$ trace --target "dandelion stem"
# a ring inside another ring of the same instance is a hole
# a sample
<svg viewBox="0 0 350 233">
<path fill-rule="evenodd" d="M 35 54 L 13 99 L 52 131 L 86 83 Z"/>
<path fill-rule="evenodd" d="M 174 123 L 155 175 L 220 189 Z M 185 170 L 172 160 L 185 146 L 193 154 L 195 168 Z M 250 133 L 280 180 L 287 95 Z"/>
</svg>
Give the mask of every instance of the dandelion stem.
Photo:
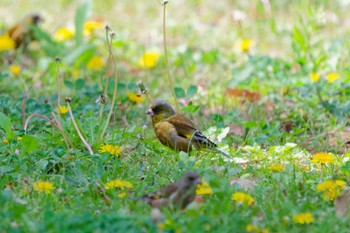
<svg viewBox="0 0 350 233">
<path fill-rule="evenodd" d="M 57 122 L 56 123 L 55 125 L 58 130 L 59 130 L 63 137 L 66 145 L 68 149 L 69 148 L 74 148 L 74 145 L 73 144 L 66 134 L 63 130 L 64 129 L 60 126 L 58 126 L 58 120 L 55 114 L 52 111 L 51 116 L 53 120 L 53 122 Z M 52 130 L 52 134 L 54 135 L 54 130 Z"/>
<path fill-rule="evenodd" d="M 36 114 L 31 114 L 26 120 L 24 123 L 24 124 L 23 128 L 26 133 L 27 131 L 27 129 L 30 119 L 36 116 L 37 117 L 39 117 L 49 122 L 52 126 L 52 127 L 56 127 L 55 122 L 50 119 L 47 117 L 40 114 L 34 113 Z"/>
<path fill-rule="evenodd" d="M 85 139 L 82 134 L 78 127 L 74 117 L 72 111 L 69 101 L 66 101 L 68 108 L 71 119 L 75 129 L 76 129 L 77 132 L 80 138 L 89 152 L 91 156 L 92 155 L 94 154 L 91 147 Z"/>
<path fill-rule="evenodd" d="M 109 81 L 109 79 L 112 74 L 111 70 L 110 68 L 111 64 L 112 63 L 108 62 L 107 67 L 106 78 L 104 90 L 103 94 L 104 94 L 105 97 L 107 94 L 108 87 Z M 112 52 L 111 47 L 111 40 L 109 38 L 109 34 L 110 30 L 109 26 L 106 26 L 106 39 L 108 47 L 109 52 L 108 55 L 108 60 L 109 62 L 110 61 Z"/>
<path fill-rule="evenodd" d="M 103 94 L 100 98 L 102 99 L 99 114 L 99 120 L 98 139 L 98 143 L 100 143 L 102 138 L 101 129 L 103 122 L 103 110 L 105 106 L 105 101 L 107 98 L 107 93 L 108 89 L 109 79 L 113 72 L 111 72 L 111 56 L 112 52 L 111 47 L 111 41 L 109 37 L 110 28 L 108 25 L 105 27 L 106 33 L 106 39 L 108 47 L 108 55 L 107 64 L 106 77 L 104 89 Z"/>
<path fill-rule="evenodd" d="M 164 53 L 166 65 L 167 74 L 169 82 L 169 86 L 170 86 L 173 97 L 175 101 L 176 111 L 179 112 L 179 107 L 176 96 L 174 88 L 173 80 L 171 74 L 168 59 L 167 52 L 166 33 L 166 6 L 168 2 L 169 1 L 165 0 L 163 2 L 163 39 Z"/>
<path fill-rule="evenodd" d="M 101 133 L 99 141 L 100 142 L 102 137 L 103 137 L 109 124 L 110 119 L 113 112 L 116 98 L 117 94 L 118 76 L 117 72 L 116 61 L 111 49 L 112 43 L 112 41 L 115 35 L 111 33 L 111 37 L 109 45 L 110 49 L 109 48 L 110 57 L 110 61 L 112 65 L 113 63 L 113 70 L 112 74 L 114 75 L 114 84 L 112 100 L 110 109 L 105 122 L 104 127 Z"/>
<path fill-rule="evenodd" d="M 57 122 L 57 124 L 61 127 L 60 117 L 61 118 L 60 112 L 59 108 L 60 110 L 60 106 L 61 90 L 60 73 L 60 58 L 56 58 L 57 72 L 57 92 L 58 90 L 57 95 L 58 95 L 57 99 L 58 113 L 57 119 L 58 117 Z"/>
<path fill-rule="evenodd" d="M 70 141 L 67 137 L 62 128 L 58 125 L 56 124 L 57 120 L 58 119 L 54 118 L 56 120 L 52 120 L 47 117 L 40 114 L 34 113 L 36 114 L 31 114 L 26 120 L 24 123 L 23 129 L 27 134 L 27 129 L 30 119 L 34 117 L 38 117 L 43 119 L 49 122 L 52 126 L 52 135 L 54 135 L 54 129 L 55 127 L 59 130 L 63 137 L 67 148 L 70 148 L 69 144 L 73 147 L 72 143 Z"/>
<path fill-rule="evenodd" d="M 325 110 L 330 112 L 331 113 L 332 113 L 329 108 L 329 107 L 325 101 L 323 99 L 321 93 L 320 87 L 316 84 L 316 93 L 320 103 L 321 103 L 322 106 Z"/>
<path fill-rule="evenodd" d="M 23 129 L 24 128 L 26 120 L 26 112 L 25 108 L 26 104 L 26 100 L 28 96 L 29 92 L 31 88 L 31 86 L 25 93 L 23 97 L 21 108 L 22 108 L 23 125 Z"/>
</svg>

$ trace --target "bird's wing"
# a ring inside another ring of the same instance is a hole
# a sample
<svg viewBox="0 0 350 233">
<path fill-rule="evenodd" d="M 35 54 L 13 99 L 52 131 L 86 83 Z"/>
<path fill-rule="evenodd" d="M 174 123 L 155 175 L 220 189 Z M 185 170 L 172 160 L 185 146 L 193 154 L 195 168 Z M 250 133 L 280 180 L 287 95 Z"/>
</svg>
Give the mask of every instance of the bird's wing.
<svg viewBox="0 0 350 233">
<path fill-rule="evenodd" d="M 168 198 L 175 192 L 176 192 L 178 186 L 176 181 L 175 183 L 171 184 L 160 189 L 152 193 L 148 194 L 142 197 L 148 199 L 153 199 L 153 200 L 157 199 Z"/>
<path fill-rule="evenodd" d="M 173 149 L 181 151 L 187 151 L 191 149 L 191 145 L 190 140 L 186 137 L 182 135 L 180 135 L 174 125 L 166 121 L 163 121 L 156 124 L 155 123 L 154 129 L 157 136 L 161 143 Z"/>
<path fill-rule="evenodd" d="M 21 37 L 22 37 L 25 31 L 22 25 L 21 24 L 17 24 L 19 25 L 16 25 L 11 28 L 6 32 L 11 38 L 11 39 L 15 41 L 16 43 L 22 39 Z"/>
<path fill-rule="evenodd" d="M 181 181 L 178 181 L 174 183 L 162 188 L 157 191 L 153 193 L 143 197 L 144 202 L 145 201 L 153 207 L 156 208 L 167 207 L 172 206 L 176 208 L 185 208 L 189 203 L 193 201 L 195 194 L 195 192 L 188 192 L 191 190 L 184 190 L 180 188 L 179 183 Z"/>
<path fill-rule="evenodd" d="M 176 129 L 179 135 L 185 137 L 189 140 L 200 145 L 200 147 L 216 147 L 217 145 L 202 134 L 199 130 L 195 128 L 194 124 L 187 118 L 184 116 L 180 114 L 176 114 L 173 116 L 168 118 L 167 121 L 173 125 Z"/>
<path fill-rule="evenodd" d="M 179 186 L 178 187 L 178 182 L 175 182 L 167 186 L 160 189 L 159 192 L 161 193 L 162 197 L 168 198 L 169 197 L 175 192 L 176 192 Z"/>
<path fill-rule="evenodd" d="M 192 136 L 197 130 L 194 125 L 189 119 L 184 116 L 180 114 L 176 114 L 166 119 L 166 121 L 173 125 L 176 129 L 179 135 L 183 136 L 187 138 L 191 138 Z"/>
</svg>

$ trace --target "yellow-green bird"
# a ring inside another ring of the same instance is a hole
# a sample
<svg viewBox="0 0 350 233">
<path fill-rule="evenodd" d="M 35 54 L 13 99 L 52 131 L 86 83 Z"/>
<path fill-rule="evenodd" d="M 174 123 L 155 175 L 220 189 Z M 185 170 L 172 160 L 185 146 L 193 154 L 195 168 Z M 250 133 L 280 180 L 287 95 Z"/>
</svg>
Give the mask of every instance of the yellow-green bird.
<svg viewBox="0 0 350 233">
<path fill-rule="evenodd" d="M 151 118 L 154 131 L 157 137 L 162 144 L 172 149 L 179 151 L 190 152 L 194 146 L 198 150 L 207 149 L 212 151 L 217 152 L 229 158 L 232 158 L 225 153 L 217 149 L 217 145 L 202 134 L 194 125 L 191 120 L 180 114 L 175 112 L 171 105 L 167 102 L 162 100 L 156 100 L 152 105 L 146 112 Z"/>
<path fill-rule="evenodd" d="M 35 25 L 37 25 L 42 21 L 42 17 L 38 14 L 31 14 L 26 17 L 20 22 L 13 26 L 4 33 L 8 34 L 13 41 L 15 42 L 16 48 L 23 44 L 26 46 L 32 41 L 35 40 L 34 34 L 31 27 Z"/>
</svg>

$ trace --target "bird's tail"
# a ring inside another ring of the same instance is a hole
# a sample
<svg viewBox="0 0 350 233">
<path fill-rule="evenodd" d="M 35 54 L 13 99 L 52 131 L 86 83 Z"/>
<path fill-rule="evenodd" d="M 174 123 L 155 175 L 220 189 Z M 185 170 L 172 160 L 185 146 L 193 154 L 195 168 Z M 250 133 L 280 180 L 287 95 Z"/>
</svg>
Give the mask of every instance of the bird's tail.
<svg viewBox="0 0 350 233">
<path fill-rule="evenodd" d="M 215 147 L 216 148 L 209 148 L 213 150 L 212 151 L 216 152 L 228 158 L 233 159 L 231 156 L 224 152 Z"/>
</svg>

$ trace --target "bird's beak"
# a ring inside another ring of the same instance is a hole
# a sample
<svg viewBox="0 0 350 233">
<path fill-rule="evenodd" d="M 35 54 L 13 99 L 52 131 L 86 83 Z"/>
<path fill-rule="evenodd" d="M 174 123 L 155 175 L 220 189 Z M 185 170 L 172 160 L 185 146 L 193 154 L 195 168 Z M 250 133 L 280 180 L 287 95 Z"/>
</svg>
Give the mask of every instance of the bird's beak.
<svg viewBox="0 0 350 233">
<path fill-rule="evenodd" d="M 152 118 L 154 115 L 154 111 L 153 113 L 152 109 L 149 109 L 145 112 L 148 116 L 149 114 Z"/>
<path fill-rule="evenodd" d="M 196 179 L 195 182 L 196 185 L 202 184 L 202 181 L 200 177 Z"/>
</svg>

